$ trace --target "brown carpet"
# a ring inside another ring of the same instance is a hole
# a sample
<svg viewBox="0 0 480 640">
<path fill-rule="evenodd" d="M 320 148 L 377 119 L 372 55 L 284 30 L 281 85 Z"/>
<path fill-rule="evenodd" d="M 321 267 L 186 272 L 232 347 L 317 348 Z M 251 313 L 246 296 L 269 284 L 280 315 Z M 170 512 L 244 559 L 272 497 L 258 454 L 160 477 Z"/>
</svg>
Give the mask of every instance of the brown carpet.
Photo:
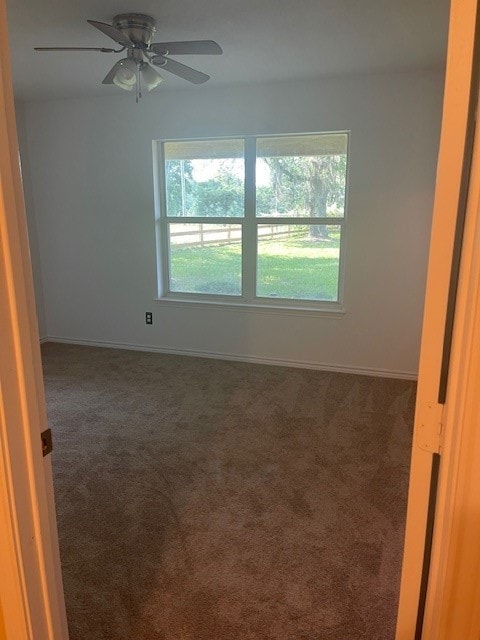
<svg viewBox="0 0 480 640">
<path fill-rule="evenodd" d="M 53 466 L 64 581 L 71 640 L 393 640 L 404 526 L 415 387 L 413 382 L 128 351 L 46 344 L 43 353 L 49 417 L 54 439 Z"/>
</svg>

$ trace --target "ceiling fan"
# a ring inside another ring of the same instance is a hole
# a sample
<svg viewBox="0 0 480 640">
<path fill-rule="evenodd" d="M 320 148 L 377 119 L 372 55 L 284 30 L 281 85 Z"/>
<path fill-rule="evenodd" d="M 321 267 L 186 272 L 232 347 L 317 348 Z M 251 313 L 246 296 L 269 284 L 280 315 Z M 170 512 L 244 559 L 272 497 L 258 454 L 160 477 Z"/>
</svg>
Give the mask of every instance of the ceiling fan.
<svg viewBox="0 0 480 640">
<path fill-rule="evenodd" d="M 170 58 L 169 56 L 188 55 L 219 55 L 224 52 L 216 42 L 209 40 L 151 43 L 152 38 L 156 30 L 156 21 L 148 15 L 133 13 L 126 13 L 114 16 L 112 25 L 88 19 L 87 22 L 115 41 L 121 48 L 117 49 L 102 47 L 35 47 L 35 51 L 96 51 L 104 53 L 119 53 L 126 50 L 127 55 L 116 63 L 101 82 L 105 84 L 114 84 L 123 90 L 132 91 L 135 87 L 137 103 L 141 95 L 142 84 L 150 91 L 159 85 L 164 79 L 152 65 L 159 67 L 194 84 L 201 84 L 209 80 L 210 76 Z"/>
</svg>

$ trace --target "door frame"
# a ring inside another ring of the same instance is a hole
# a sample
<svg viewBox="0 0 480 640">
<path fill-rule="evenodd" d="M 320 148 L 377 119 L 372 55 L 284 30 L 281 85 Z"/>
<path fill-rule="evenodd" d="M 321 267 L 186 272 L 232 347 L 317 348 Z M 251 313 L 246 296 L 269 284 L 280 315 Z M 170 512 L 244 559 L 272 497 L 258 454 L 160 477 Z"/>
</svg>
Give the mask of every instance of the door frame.
<svg viewBox="0 0 480 640">
<path fill-rule="evenodd" d="M 480 132 L 476 132 L 473 158 L 458 292 L 457 297 L 448 390 L 443 420 L 444 434 L 442 469 L 439 479 L 435 529 L 432 547 L 432 561 L 425 613 L 424 640 L 446 640 L 456 637 L 466 640 L 477 640 L 480 636 L 480 516 L 480 406 Z"/>
<path fill-rule="evenodd" d="M 479 601 L 474 578 L 460 580 L 458 570 L 462 563 L 480 570 L 478 550 L 460 545 L 465 533 L 462 527 L 473 518 L 463 512 L 474 502 L 472 456 L 476 455 L 480 466 L 480 457 L 475 438 L 474 397 L 480 397 L 480 380 L 479 371 L 469 354 L 473 353 L 475 337 L 480 338 L 478 329 L 480 301 L 478 278 L 480 240 L 478 236 L 480 184 L 479 141 L 476 135 L 473 162 L 466 175 L 465 164 L 468 159 L 470 115 L 478 94 L 478 87 L 471 88 L 475 67 L 478 0 L 452 0 L 450 18 L 442 125 L 429 259 L 410 476 L 407 518 L 396 640 L 479 639 L 480 622 L 471 604 Z M 462 240 L 460 271 L 457 291 L 453 288 L 455 311 L 450 357 L 445 359 L 445 343 L 452 265 L 455 258 L 455 243 Z M 470 179 L 464 233 L 456 233 L 462 195 Z M 439 397 L 442 369 L 448 373 L 446 398 Z M 457 603 L 463 598 L 470 603 L 470 609 Z M 448 635 L 448 628 L 456 630 Z"/>
<path fill-rule="evenodd" d="M 67 640 L 68 636 L 63 593 L 55 514 L 50 456 L 43 457 L 41 434 L 47 427 L 39 338 L 34 301 L 34 295 L 20 167 L 8 43 L 6 1 L 0 0 L 0 336 L 0 567 L 0 603 L 6 637 L 18 640 Z"/>
</svg>

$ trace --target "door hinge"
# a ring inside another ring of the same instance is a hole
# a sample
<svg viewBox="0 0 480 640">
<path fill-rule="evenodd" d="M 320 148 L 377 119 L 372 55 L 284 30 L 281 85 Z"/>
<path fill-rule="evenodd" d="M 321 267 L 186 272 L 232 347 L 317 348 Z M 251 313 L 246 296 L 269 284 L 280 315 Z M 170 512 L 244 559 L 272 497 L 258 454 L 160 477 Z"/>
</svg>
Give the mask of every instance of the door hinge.
<svg viewBox="0 0 480 640">
<path fill-rule="evenodd" d="M 53 447 L 52 440 L 52 434 L 50 428 L 41 433 L 41 441 L 43 457 L 51 453 Z"/>
<path fill-rule="evenodd" d="M 442 422 L 444 405 L 431 401 L 419 406 L 417 416 L 416 441 L 417 445 L 424 450 L 433 453 L 440 453 L 442 441 Z"/>
</svg>

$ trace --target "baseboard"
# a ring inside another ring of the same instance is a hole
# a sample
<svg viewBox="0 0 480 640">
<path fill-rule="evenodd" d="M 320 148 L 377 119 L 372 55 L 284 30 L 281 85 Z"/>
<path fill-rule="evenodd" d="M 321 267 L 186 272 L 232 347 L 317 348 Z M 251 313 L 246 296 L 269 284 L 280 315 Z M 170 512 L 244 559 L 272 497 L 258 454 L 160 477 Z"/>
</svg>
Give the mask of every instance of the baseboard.
<svg viewBox="0 0 480 640">
<path fill-rule="evenodd" d="M 262 358 L 254 356 L 244 356 L 236 354 L 230 354 L 180 349 L 172 349 L 149 345 L 140 345 L 90 340 L 83 340 L 53 336 L 49 336 L 41 342 L 51 342 L 105 348 L 121 349 L 177 355 L 233 361 L 246 362 L 269 365 L 308 369 L 332 372 L 345 373 L 377 377 L 411 380 L 417 380 L 417 374 L 411 372 L 370 368 L 366 368 L 300 361 L 271 358 Z"/>
<path fill-rule="evenodd" d="M 39 339 L 40 344 L 42 344 L 49 341 L 49 338 L 45 336 L 44 337 L 40 337 L 40 341 Z"/>
</svg>

